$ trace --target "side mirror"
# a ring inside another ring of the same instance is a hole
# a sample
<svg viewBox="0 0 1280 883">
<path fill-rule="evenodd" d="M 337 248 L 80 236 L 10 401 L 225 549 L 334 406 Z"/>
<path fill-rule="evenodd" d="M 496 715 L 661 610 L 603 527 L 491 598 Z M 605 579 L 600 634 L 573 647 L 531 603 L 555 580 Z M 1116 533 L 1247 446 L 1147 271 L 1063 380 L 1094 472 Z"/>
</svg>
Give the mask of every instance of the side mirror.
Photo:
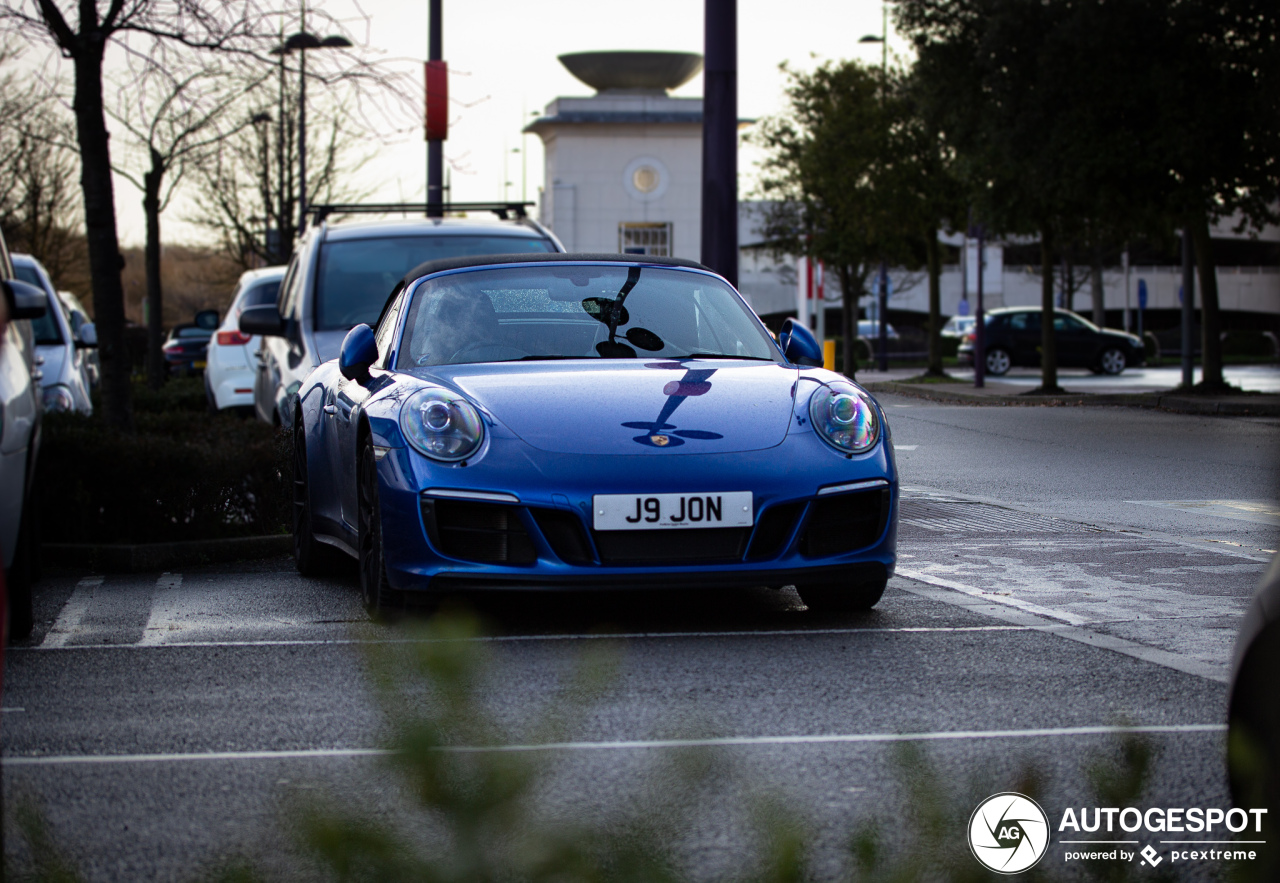
<svg viewBox="0 0 1280 883">
<path fill-rule="evenodd" d="M 812 367 L 822 367 L 824 363 L 822 348 L 810 330 L 802 324 L 793 319 L 787 319 L 779 336 L 779 342 L 788 361 L 797 365 Z"/>
<path fill-rule="evenodd" d="M 19 280 L 3 280 L 4 293 L 11 320 L 33 320 L 43 317 L 49 308 L 48 296 L 44 290 Z"/>
<path fill-rule="evenodd" d="M 80 327 L 78 332 L 76 346 L 82 348 L 96 348 L 98 345 L 98 337 L 96 333 L 96 326 L 91 322 L 85 322 Z"/>
<path fill-rule="evenodd" d="M 285 324 L 275 304 L 268 304 L 263 306 L 249 307 L 241 312 L 239 318 L 239 331 L 251 335 L 284 336 Z"/>
<path fill-rule="evenodd" d="M 344 378 L 364 384 L 370 377 L 369 368 L 377 358 L 378 354 L 375 335 L 369 325 L 362 324 L 354 327 L 345 337 L 340 350 L 339 359 L 339 369 Z"/>
</svg>

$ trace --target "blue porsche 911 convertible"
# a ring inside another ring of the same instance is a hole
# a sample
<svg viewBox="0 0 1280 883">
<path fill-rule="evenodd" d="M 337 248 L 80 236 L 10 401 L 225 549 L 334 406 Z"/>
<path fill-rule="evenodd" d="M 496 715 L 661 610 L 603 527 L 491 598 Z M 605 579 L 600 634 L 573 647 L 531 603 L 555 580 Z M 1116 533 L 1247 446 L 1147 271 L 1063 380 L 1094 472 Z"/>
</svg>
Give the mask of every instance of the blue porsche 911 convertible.
<svg viewBox="0 0 1280 883">
<path fill-rule="evenodd" d="M 299 392 L 294 417 L 295 556 L 300 572 L 315 573 L 326 544 L 358 558 L 365 605 L 375 614 L 418 592 L 429 598 L 474 589 L 796 586 L 806 605 L 822 611 L 865 609 L 877 603 L 894 568 L 898 499 L 896 467 L 884 414 L 867 391 L 821 366 L 821 350 L 808 329 L 789 321 L 776 341 L 726 280 L 694 262 L 629 255 L 523 254 L 440 260 L 417 267 L 393 290 L 375 329 L 360 324 L 347 335 L 338 359 L 315 368 Z"/>
</svg>

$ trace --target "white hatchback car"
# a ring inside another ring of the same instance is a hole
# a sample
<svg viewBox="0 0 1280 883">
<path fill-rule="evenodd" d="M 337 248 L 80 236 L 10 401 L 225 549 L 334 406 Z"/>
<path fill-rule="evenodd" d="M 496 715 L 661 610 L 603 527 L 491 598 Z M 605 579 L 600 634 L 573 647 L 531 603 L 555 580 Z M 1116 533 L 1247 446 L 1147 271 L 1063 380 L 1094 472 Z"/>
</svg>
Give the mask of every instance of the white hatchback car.
<svg viewBox="0 0 1280 883">
<path fill-rule="evenodd" d="M 205 378 L 206 393 L 212 410 L 232 408 L 251 408 L 254 403 L 254 382 L 258 368 L 257 357 L 259 338 L 241 332 L 238 325 L 240 313 L 246 308 L 276 303 L 280 283 L 287 267 L 279 266 L 247 271 L 240 277 L 232 303 L 221 325 L 208 344 Z"/>
<path fill-rule="evenodd" d="M 25 254 L 13 253 L 11 257 L 16 278 L 43 290 L 46 294 L 49 308 L 42 317 L 32 323 L 37 352 L 36 361 L 44 410 L 48 412 L 73 411 L 87 415 L 92 413 L 93 408 L 90 396 L 93 375 L 89 351 L 97 346 L 96 329 L 92 322 L 85 320 L 76 322 L 55 289 L 44 266 L 35 258 Z"/>
</svg>

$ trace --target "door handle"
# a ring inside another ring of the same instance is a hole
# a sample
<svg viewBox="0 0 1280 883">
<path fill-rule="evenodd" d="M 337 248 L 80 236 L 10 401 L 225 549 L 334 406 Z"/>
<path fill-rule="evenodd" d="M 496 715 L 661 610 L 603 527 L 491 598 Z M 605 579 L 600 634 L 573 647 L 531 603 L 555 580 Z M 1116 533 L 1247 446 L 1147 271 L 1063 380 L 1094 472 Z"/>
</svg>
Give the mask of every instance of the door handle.
<svg viewBox="0 0 1280 883">
<path fill-rule="evenodd" d="M 331 404 L 325 404 L 323 408 L 324 413 L 330 415 L 334 415 L 337 410 L 335 405 Z"/>
</svg>

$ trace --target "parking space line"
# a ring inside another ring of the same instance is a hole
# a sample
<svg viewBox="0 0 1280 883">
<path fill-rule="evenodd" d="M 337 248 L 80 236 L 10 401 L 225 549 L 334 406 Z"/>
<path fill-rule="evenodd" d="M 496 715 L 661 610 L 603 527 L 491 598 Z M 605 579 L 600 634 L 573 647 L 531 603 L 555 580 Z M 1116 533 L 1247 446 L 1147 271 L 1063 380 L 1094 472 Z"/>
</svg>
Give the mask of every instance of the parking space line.
<svg viewBox="0 0 1280 883">
<path fill-rule="evenodd" d="M 52 626 L 40 645 L 40 649 L 51 649 L 64 648 L 68 640 L 79 630 L 92 600 L 95 589 L 103 583 L 103 576 L 91 576 L 80 579 Z"/>
<path fill-rule="evenodd" d="M 178 592 L 182 585 L 182 574 L 165 572 L 159 576 L 152 599 L 149 617 L 138 645 L 143 646 L 154 646 L 163 645 L 166 635 L 179 628 L 177 620 Z"/>
<path fill-rule="evenodd" d="M 1221 734 L 1226 732 L 1225 724 L 1185 724 L 1123 727 L 1117 726 L 1093 726 L 999 730 L 946 731 L 938 732 L 795 735 L 643 740 L 594 741 L 446 747 L 438 750 L 450 753 L 519 753 L 553 751 L 585 751 L 733 747 L 786 746 L 999 740 L 1006 739 L 1105 736 L 1131 734 L 1154 735 L 1177 734 Z M 0 762 L 4 767 L 90 765 L 210 761 L 278 760 L 375 757 L 386 756 L 393 752 L 385 749 L 342 748 L 265 751 L 86 755 L 6 756 Z"/>
<path fill-rule="evenodd" d="M 110 651 L 167 648 L 218 648 L 306 646 L 341 646 L 410 643 L 501 643 L 639 640 L 692 638 L 783 637 L 823 636 L 896 633 L 910 634 L 1021 631 L 1042 631 L 1055 626 L 1038 623 L 1033 625 L 1002 625 L 795 629 L 720 631 L 684 631 L 660 632 L 502 635 L 439 639 L 395 638 L 274 639 L 239 641 L 179 641 L 159 643 L 78 645 L 54 648 L 69 650 L 101 650 Z M 48 647 L 9 647 L 10 652 L 44 650 Z"/>
<path fill-rule="evenodd" d="M 899 568 L 894 572 L 899 576 L 918 582 L 929 584 L 982 599 L 987 602 L 1016 608 L 1040 617 L 1046 617 L 1062 621 L 1075 626 L 1083 625 L 1089 620 L 1074 614 L 1045 607 L 1010 596 L 1000 595 L 916 570 Z"/>
</svg>

